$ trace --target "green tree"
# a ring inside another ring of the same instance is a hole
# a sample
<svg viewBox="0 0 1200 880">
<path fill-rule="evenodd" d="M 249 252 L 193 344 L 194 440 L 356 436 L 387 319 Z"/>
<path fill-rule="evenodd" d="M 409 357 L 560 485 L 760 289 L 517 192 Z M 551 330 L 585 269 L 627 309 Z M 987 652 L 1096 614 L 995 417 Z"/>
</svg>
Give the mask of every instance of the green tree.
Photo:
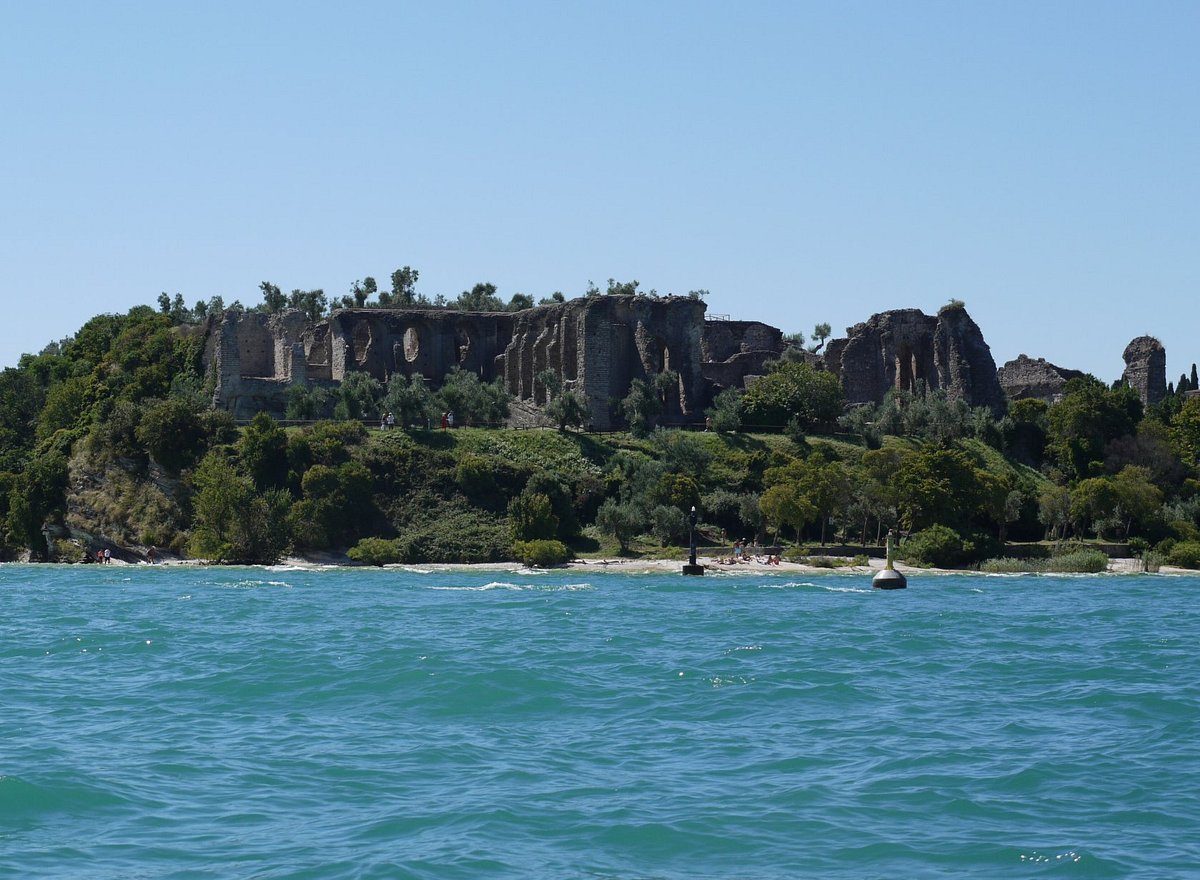
<svg viewBox="0 0 1200 880">
<path fill-rule="evenodd" d="M 891 480 L 902 524 L 908 529 L 916 531 L 939 523 L 956 529 L 965 528 L 976 513 L 982 512 L 984 503 L 984 487 L 980 485 L 979 475 L 970 457 L 959 448 L 945 448 L 929 445 L 904 456 Z"/>
<path fill-rule="evenodd" d="M 285 550 L 288 542 L 287 510 L 290 499 L 285 492 L 274 490 L 260 495 L 249 477 L 239 472 L 220 450 L 213 450 L 201 461 L 192 478 L 195 491 L 193 502 L 194 513 L 191 548 L 194 555 L 220 562 L 253 564 L 276 562 Z"/>
<path fill-rule="evenodd" d="M 1186 399 L 1178 414 L 1172 420 L 1169 435 L 1179 453 L 1186 463 L 1194 467 L 1200 464 L 1200 397 Z"/>
<path fill-rule="evenodd" d="M 718 393 L 714 398 L 712 407 L 706 410 L 706 415 L 712 419 L 712 428 L 719 432 L 735 432 L 740 429 L 742 420 L 742 390 L 735 388 L 727 388 Z"/>
<path fill-rule="evenodd" d="M 1075 478 L 1086 477 L 1102 468 L 1105 445 L 1115 438 L 1133 433 L 1142 416 L 1142 405 L 1135 392 L 1126 386 L 1110 389 L 1094 378 L 1071 379 L 1066 385 L 1063 399 L 1049 408 L 1047 416 L 1048 428 L 1047 453 L 1065 473 Z"/>
<path fill-rule="evenodd" d="M 415 374 L 407 378 L 401 374 L 394 374 L 389 381 L 383 403 L 384 409 L 394 414 L 400 426 L 410 426 L 427 427 L 433 424 L 438 409 L 432 393 L 429 389 L 423 376 Z"/>
<path fill-rule="evenodd" d="M 294 288 L 289 297 L 288 306 L 302 311 L 309 322 L 314 323 L 320 320 L 325 314 L 328 309 L 328 299 L 323 290 L 319 289 L 306 291 Z"/>
<path fill-rule="evenodd" d="M 514 540 L 519 541 L 538 539 L 554 539 L 557 535 L 559 524 L 558 517 L 554 515 L 553 505 L 549 497 L 540 493 L 524 493 L 511 500 L 508 509 L 508 515 Z"/>
<path fill-rule="evenodd" d="M 1038 499 L 1038 521 L 1046 528 L 1047 539 L 1064 540 L 1072 520 L 1072 498 L 1070 489 L 1064 486 L 1050 485 L 1042 489 Z"/>
<path fill-rule="evenodd" d="M 194 463 L 203 451 L 205 436 L 199 415 L 191 404 L 179 398 L 168 398 L 150 403 L 146 406 L 136 431 L 136 437 L 154 460 L 169 472 L 177 473 Z"/>
<path fill-rule="evenodd" d="M 419 278 L 419 271 L 409 266 L 405 266 L 396 270 L 391 275 L 391 290 L 389 298 L 389 305 L 399 308 L 409 307 L 415 304 L 417 300 L 415 289 L 416 284 Z"/>
<path fill-rule="evenodd" d="M 764 491 L 759 501 L 761 512 L 768 525 L 772 527 L 776 535 L 787 525 L 794 529 L 797 544 L 800 540 L 800 530 L 818 515 L 817 509 L 794 482 L 783 482 L 769 487 Z"/>
<path fill-rule="evenodd" d="M 238 443 L 238 451 L 242 462 L 257 489 L 261 492 L 272 489 L 281 489 L 287 486 L 289 470 L 287 434 L 267 413 L 259 412 L 242 435 Z"/>
<path fill-rule="evenodd" d="M 1034 398 L 1028 398 L 1015 401 L 1010 404 L 1007 414 L 1000 420 L 999 427 L 1002 439 L 1002 447 L 1005 453 L 1023 463 L 1035 468 L 1040 467 L 1044 459 L 1047 439 L 1048 423 L 1047 414 L 1049 407 L 1045 401 Z"/>
<path fill-rule="evenodd" d="M 504 305 L 496 294 L 496 285 L 487 282 L 474 285 L 470 291 L 463 291 L 454 303 L 455 308 L 465 311 L 490 312 L 498 312 L 505 311 Z"/>
<path fill-rule="evenodd" d="M 831 333 L 831 325 L 828 323 L 819 323 L 814 326 L 812 334 L 813 343 L 810 347 L 811 353 L 819 353 L 824 346 Z"/>
<path fill-rule="evenodd" d="M 379 404 L 384 392 L 381 383 L 368 374 L 360 371 L 352 371 L 347 374 L 339 386 L 337 392 L 339 399 L 335 407 L 335 418 L 346 420 L 375 419 L 379 417 Z"/>
<path fill-rule="evenodd" d="M 843 408 L 843 394 L 840 383 L 832 373 L 815 369 L 805 363 L 776 361 L 768 369 L 768 374 L 753 381 L 747 389 L 742 400 L 743 423 L 752 427 L 769 427 L 782 428 L 793 418 L 797 419 L 803 430 L 809 430 L 820 425 L 835 423 Z"/>
<path fill-rule="evenodd" d="M 263 297 L 263 310 L 269 313 L 276 313 L 281 311 L 288 306 L 288 299 L 278 286 L 268 281 L 262 281 L 259 286 Z"/>
<path fill-rule="evenodd" d="M 660 398 L 652 389 L 652 385 L 640 379 L 635 379 L 631 382 L 629 394 L 621 401 L 621 409 L 630 431 L 636 437 L 646 437 L 650 432 L 653 421 L 662 411 L 662 403 Z"/>
<path fill-rule="evenodd" d="M 617 540 L 622 553 L 628 552 L 629 541 L 641 531 L 642 520 L 635 508 L 628 504 L 621 503 L 614 499 L 608 499 L 598 509 L 596 519 L 596 526 L 602 534 L 610 536 Z"/>
<path fill-rule="evenodd" d="M 498 425 L 503 423 L 509 414 L 511 396 L 498 378 L 490 383 L 482 382 L 475 374 L 455 367 L 445 378 L 435 398 L 440 409 L 455 413 L 455 425 Z"/>
<path fill-rule="evenodd" d="M 564 432 L 569 428 L 583 428 L 587 423 L 590 416 L 590 410 L 584 397 L 574 390 L 566 390 L 557 395 L 546 404 L 545 409 L 546 414 L 558 427 L 559 431 Z"/>
</svg>

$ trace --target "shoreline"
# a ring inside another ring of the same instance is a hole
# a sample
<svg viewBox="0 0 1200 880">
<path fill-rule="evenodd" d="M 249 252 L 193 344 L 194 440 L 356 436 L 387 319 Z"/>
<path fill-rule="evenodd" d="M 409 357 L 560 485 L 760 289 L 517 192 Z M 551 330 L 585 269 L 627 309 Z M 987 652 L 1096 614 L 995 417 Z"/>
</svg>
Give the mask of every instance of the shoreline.
<svg viewBox="0 0 1200 880">
<path fill-rule="evenodd" d="M 271 565 L 235 565 L 196 559 L 165 559 L 153 564 L 144 561 L 128 562 L 114 558 L 108 565 L 124 568 L 225 567 L 304 570 L 308 571 L 353 570 L 405 571 L 419 573 L 492 572 L 518 574 L 542 574 L 558 572 L 645 574 L 681 574 L 682 561 L 677 559 L 577 559 L 563 565 L 547 568 L 531 568 L 516 561 L 476 563 L 399 563 L 377 566 L 357 564 L 331 554 L 306 557 L 288 556 Z M 873 575 L 884 567 L 885 559 L 872 557 L 866 565 L 849 565 L 830 567 L 785 561 L 770 565 L 753 561 L 734 564 L 719 564 L 711 557 L 700 556 L 697 560 L 708 576 L 766 575 L 777 574 L 818 575 Z M 896 570 L 911 576 L 979 575 L 989 577 L 1081 575 L 1069 572 L 1033 572 L 989 573 L 966 569 L 924 568 L 895 562 Z M 1115 558 L 1110 560 L 1107 570 L 1090 575 L 1143 574 L 1141 560 L 1133 558 Z M 1191 570 L 1162 565 L 1159 574 L 1192 574 Z M 47 565 L 90 566 L 96 563 L 17 563 L 2 564 L 40 566 Z"/>
</svg>

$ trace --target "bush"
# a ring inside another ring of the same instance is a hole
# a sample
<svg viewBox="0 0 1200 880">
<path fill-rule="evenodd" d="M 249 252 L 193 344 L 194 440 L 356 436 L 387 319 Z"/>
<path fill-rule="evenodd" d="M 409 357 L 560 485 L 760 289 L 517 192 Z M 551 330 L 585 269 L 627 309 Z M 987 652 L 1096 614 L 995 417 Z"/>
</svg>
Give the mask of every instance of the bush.
<svg viewBox="0 0 1200 880">
<path fill-rule="evenodd" d="M 176 473 L 194 463 L 202 451 L 205 439 L 198 415 L 191 405 L 179 398 L 168 398 L 147 404 L 136 431 L 136 437 L 149 453 L 151 457 L 169 472 Z"/>
<path fill-rule="evenodd" d="M 598 510 L 595 523 L 597 528 L 602 534 L 614 537 L 617 541 L 622 551 L 627 551 L 629 540 L 641 531 L 642 523 L 641 518 L 636 510 L 630 504 L 622 504 L 614 499 L 607 499 Z"/>
<path fill-rule="evenodd" d="M 546 405 L 544 409 L 546 416 L 554 422 L 560 431 L 564 431 L 570 427 L 582 428 L 590 419 L 590 410 L 586 398 L 574 390 L 568 390 L 555 395 Z"/>
<path fill-rule="evenodd" d="M 900 547 L 900 555 L 907 561 L 916 565 L 944 568 L 953 567 L 962 563 L 964 559 L 963 540 L 959 533 L 943 525 L 934 525 L 918 532 L 909 537 Z"/>
<path fill-rule="evenodd" d="M 348 555 L 351 560 L 367 565 L 380 566 L 401 562 L 401 549 L 397 541 L 378 538 L 369 537 L 362 539 L 348 551 Z"/>
<path fill-rule="evenodd" d="M 570 561 L 572 554 L 566 545 L 557 540 L 533 540 L 529 541 L 518 541 L 513 546 L 514 555 L 527 566 L 536 567 L 548 567 L 560 565 Z"/>
<path fill-rule="evenodd" d="M 1035 559 L 1021 559 L 1009 557 L 1002 557 L 986 560 L 981 564 L 980 571 L 988 573 L 1021 573 L 1038 572 L 1043 570 L 1044 561 Z"/>
<path fill-rule="evenodd" d="M 553 539 L 557 533 L 559 522 L 558 517 L 554 514 L 552 502 L 547 495 L 540 493 L 525 493 L 516 498 L 509 504 L 508 513 L 513 536 L 516 541 L 535 541 L 539 539 Z"/>
<path fill-rule="evenodd" d="M 690 526 L 689 519 L 679 507 L 660 505 L 651 511 L 651 531 L 660 542 L 661 546 L 666 547 L 671 545 L 682 546 L 687 545 L 690 540 Z"/>
<path fill-rule="evenodd" d="M 439 410 L 454 412 L 456 426 L 469 425 L 473 426 L 502 424 L 509 414 L 511 396 L 498 378 L 491 383 L 483 383 L 474 373 L 455 367 L 446 376 L 440 389 L 434 397 L 435 403 Z"/>
<path fill-rule="evenodd" d="M 195 516 L 191 544 L 193 555 L 221 562 L 255 564 L 276 562 L 288 544 L 288 518 L 286 512 L 289 498 L 285 492 L 274 490 L 260 495 L 249 477 L 239 473 L 220 452 L 214 451 L 203 459 L 193 475 Z"/>
<path fill-rule="evenodd" d="M 712 429 L 719 432 L 734 432 L 740 430 L 742 419 L 742 391 L 735 388 L 726 388 L 715 396 L 712 407 L 706 411 L 706 415 L 712 419 Z"/>
<path fill-rule="evenodd" d="M 402 563 L 477 563 L 510 561 L 513 557 L 511 540 L 507 521 L 474 508 L 463 508 L 450 504 L 425 509 L 423 518 L 402 529 L 399 541 Z"/>
<path fill-rule="evenodd" d="M 1200 542 L 1186 541 L 1173 544 L 1168 554 L 1168 560 L 1171 565 L 1178 567 L 1192 569 L 1200 569 Z"/>
<path fill-rule="evenodd" d="M 768 368 L 769 372 L 751 383 L 742 399 L 742 422 L 751 427 L 774 427 L 783 428 L 795 417 L 800 430 L 809 430 L 818 425 L 834 423 L 843 410 L 843 394 L 840 382 L 832 373 L 816 369 L 805 363 L 777 361 Z"/>
<path fill-rule="evenodd" d="M 989 559 L 980 566 L 980 570 L 989 573 L 1098 573 L 1107 570 L 1108 556 L 1100 551 L 1092 549 L 1078 549 L 1059 554 L 1047 559 L 1019 559 L 1008 557 Z"/>
<path fill-rule="evenodd" d="M 1108 562 L 1108 556 L 1103 552 L 1092 549 L 1084 550 L 1082 549 L 1050 557 L 1044 564 L 1046 572 L 1085 573 L 1098 573 L 1107 570 Z"/>
</svg>

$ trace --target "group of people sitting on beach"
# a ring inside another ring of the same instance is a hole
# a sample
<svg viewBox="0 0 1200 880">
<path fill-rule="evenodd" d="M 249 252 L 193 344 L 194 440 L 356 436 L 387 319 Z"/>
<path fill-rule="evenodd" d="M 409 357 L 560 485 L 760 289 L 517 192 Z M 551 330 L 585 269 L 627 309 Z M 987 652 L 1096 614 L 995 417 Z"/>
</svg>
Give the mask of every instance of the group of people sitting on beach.
<svg viewBox="0 0 1200 880">
<path fill-rule="evenodd" d="M 749 564 L 751 562 L 767 565 L 779 565 L 781 561 L 779 555 L 772 555 L 750 554 L 747 542 L 739 540 L 734 543 L 732 555 L 728 557 L 720 557 L 715 560 L 716 564 L 723 565 Z"/>
</svg>

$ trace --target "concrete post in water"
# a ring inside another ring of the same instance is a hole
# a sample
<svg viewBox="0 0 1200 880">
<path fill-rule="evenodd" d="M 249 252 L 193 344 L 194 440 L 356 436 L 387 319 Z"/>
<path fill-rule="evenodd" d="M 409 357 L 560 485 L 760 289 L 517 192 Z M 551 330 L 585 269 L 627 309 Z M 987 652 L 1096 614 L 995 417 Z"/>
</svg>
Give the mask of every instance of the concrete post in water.
<svg viewBox="0 0 1200 880">
<path fill-rule="evenodd" d="M 886 560 L 885 567 L 875 575 L 872 581 L 872 587 L 879 589 L 904 589 L 907 585 L 906 577 L 900 572 L 895 569 L 892 556 L 893 550 L 893 539 L 896 531 L 889 529 L 886 539 Z"/>
<path fill-rule="evenodd" d="M 695 575 L 702 576 L 704 573 L 704 566 L 697 564 L 697 548 L 696 533 L 697 513 L 694 504 L 691 508 L 689 517 L 690 531 L 690 543 L 689 562 L 683 566 L 682 573 L 685 575 Z"/>
</svg>

